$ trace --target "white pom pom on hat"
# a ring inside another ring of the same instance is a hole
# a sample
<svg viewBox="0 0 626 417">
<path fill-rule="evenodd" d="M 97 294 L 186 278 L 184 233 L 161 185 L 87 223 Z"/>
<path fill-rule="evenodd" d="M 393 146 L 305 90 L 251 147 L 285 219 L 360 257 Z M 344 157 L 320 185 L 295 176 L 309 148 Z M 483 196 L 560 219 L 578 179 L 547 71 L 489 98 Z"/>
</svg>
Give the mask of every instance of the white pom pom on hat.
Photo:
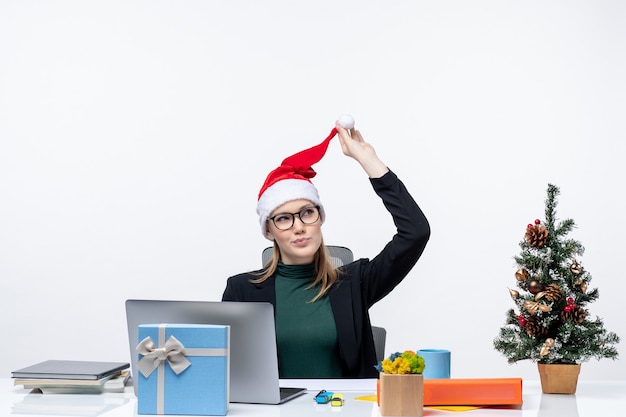
<svg viewBox="0 0 626 417">
<path fill-rule="evenodd" d="M 259 220 L 263 236 L 267 238 L 267 229 L 266 222 L 271 213 L 279 206 L 289 201 L 300 199 L 306 199 L 320 207 L 320 222 L 325 221 L 325 212 L 317 190 L 310 180 L 317 174 L 311 166 L 320 161 L 325 154 L 331 139 L 337 135 L 337 129 L 333 128 L 325 140 L 319 144 L 288 157 L 282 161 L 281 165 L 269 174 L 259 192 L 256 211 L 259 216 Z M 338 121 L 341 126 L 347 129 L 354 128 L 354 118 L 349 115 L 342 115 Z"/>
<path fill-rule="evenodd" d="M 350 129 L 354 128 L 355 124 L 355 121 L 353 116 L 348 114 L 343 114 L 345 115 L 341 115 L 338 121 L 341 126 L 346 129 Z"/>
</svg>

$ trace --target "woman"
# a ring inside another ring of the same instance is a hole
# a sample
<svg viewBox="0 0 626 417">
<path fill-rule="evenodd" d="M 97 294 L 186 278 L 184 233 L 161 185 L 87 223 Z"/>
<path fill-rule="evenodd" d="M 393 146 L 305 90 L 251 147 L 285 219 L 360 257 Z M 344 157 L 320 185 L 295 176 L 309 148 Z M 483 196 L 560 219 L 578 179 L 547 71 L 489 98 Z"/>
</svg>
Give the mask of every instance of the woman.
<svg viewBox="0 0 626 417">
<path fill-rule="evenodd" d="M 284 160 L 280 167 L 270 173 L 260 191 L 257 207 L 263 235 L 274 243 L 274 256 L 262 270 L 229 277 L 222 301 L 264 301 L 274 304 L 280 378 L 368 378 L 377 376 L 375 351 L 368 309 L 388 294 L 404 279 L 422 254 L 430 235 L 430 229 L 427 219 L 396 175 L 378 158 L 373 147 L 365 141 L 357 129 L 346 129 L 336 122 L 335 128 L 322 144 L 296 154 Z M 317 173 L 310 167 L 323 157 L 330 141 L 338 132 L 343 153 L 357 161 L 367 174 L 374 189 L 393 218 L 397 231 L 391 240 L 373 260 L 361 259 L 336 269 L 331 262 L 324 246 L 321 228 L 326 215 L 317 191 L 310 180 Z"/>
</svg>

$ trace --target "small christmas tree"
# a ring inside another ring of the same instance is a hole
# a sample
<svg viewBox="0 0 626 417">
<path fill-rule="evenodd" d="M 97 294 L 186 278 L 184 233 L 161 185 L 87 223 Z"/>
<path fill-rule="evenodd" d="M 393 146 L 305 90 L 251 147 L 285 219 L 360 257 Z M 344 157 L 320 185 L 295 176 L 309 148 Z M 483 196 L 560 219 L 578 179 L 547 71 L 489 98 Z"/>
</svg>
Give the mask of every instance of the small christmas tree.
<svg viewBox="0 0 626 417">
<path fill-rule="evenodd" d="M 598 317 L 592 320 L 586 306 L 599 298 L 598 290 L 590 288 L 591 275 L 579 263 L 578 258 L 583 255 L 584 248 L 578 241 L 567 238 L 567 234 L 576 226 L 571 218 L 556 224 L 556 207 L 559 190 L 556 186 L 548 184 L 544 223 L 538 220 L 527 226 L 524 238 L 520 243 L 521 253 L 514 258 L 519 268 L 515 273 L 518 290 L 509 289 L 510 295 L 517 307 L 517 313 L 513 308 L 507 312 L 505 325 L 494 340 L 494 347 L 504 355 L 510 364 L 526 359 L 545 364 L 578 364 L 593 358 L 599 359 L 604 358 L 617 359 L 618 353 L 614 345 L 620 342 L 616 333 L 606 331 L 602 320 Z"/>
</svg>

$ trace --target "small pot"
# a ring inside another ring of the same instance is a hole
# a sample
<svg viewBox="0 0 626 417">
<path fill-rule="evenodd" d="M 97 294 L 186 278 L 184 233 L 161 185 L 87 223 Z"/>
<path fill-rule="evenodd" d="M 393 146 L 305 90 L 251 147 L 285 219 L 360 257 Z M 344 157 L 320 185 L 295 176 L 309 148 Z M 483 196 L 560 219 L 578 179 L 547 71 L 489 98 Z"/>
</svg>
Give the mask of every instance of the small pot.
<svg viewBox="0 0 626 417">
<path fill-rule="evenodd" d="M 538 369 L 543 393 L 548 394 L 575 394 L 577 386 L 578 377 L 580 372 L 581 364 L 546 364 L 538 363 Z"/>
<path fill-rule="evenodd" d="M 419 417 L 423 416 L 424 379 L 422 374 L 390 374 L 380 373 L 379 385 L 380 403 L 380 414 L 383 416 L 415 416 Z"/>
</svg>

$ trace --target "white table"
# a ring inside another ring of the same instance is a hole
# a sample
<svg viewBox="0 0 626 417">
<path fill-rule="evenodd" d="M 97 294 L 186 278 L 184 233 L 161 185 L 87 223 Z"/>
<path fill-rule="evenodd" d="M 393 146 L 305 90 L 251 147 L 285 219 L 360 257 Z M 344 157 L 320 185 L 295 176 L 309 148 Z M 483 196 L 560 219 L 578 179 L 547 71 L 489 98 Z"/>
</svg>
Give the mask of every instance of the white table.
<svg viewBox="0 0 626 417">
<path fill-rule="evenodd" d="M 542 394 L 538 381 L 523 381 L 523 407 L 516 409 L 483 408 L 460 413 L 426 408 L 423 416 L 475 417 L 626 417 L 626 381 L 594 382 L 579 381 L 576 395 L 553 395 Z M 25 416 L 82 416 L 126 417 L 137 416 L 137 401 L 130 387 L 125 392 L 96 395 L 32 394 L 20 386 L 15 386 L 10 378 L 0 379 L 0 416 L 20 415 Z M 230 404 L 228 416 L 275 417 L 301 417 L 331 415 L 343 417 L 378 417 L 378 407 L 372 402 L 355 400 L 355 397 L 374 394 L 373 390 L 364 392 L 344 390 L 345 405 L 342 407 L 314 404 L 313 397 L 317 391 L 312 391 L 287 403 L 280 405 Z"/>
</svg>

